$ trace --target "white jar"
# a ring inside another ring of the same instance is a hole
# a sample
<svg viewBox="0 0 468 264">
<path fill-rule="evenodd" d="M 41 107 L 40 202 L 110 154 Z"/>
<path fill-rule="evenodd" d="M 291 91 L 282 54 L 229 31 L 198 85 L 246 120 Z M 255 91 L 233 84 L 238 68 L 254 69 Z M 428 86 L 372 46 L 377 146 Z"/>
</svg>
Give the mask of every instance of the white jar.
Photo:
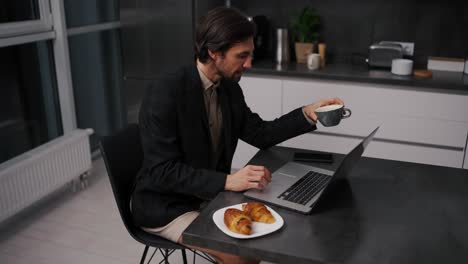
<svg viewBox="0 0 468 264">
<path fill-rule="evenodd" d="M 399 75 L 411 75 L 412 73 L 413 65 L 413 61 L 408 59 L 393 59 L 392 62 L 391 72 L 394 74 Z"/>
</svg>

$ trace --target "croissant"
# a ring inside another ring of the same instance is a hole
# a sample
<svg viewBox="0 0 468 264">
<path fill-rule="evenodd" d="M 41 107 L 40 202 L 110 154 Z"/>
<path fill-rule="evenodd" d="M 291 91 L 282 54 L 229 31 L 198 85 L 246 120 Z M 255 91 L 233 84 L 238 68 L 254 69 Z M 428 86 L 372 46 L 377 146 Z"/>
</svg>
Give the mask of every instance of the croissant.
<svg viewBox="0 0 468 264">
<path fill-rule="evenodd" d="M 271 213 L 266 207 L 264 204 L 257 202 L 249 202 L 247 203 L 242 205 L 243 210 L 247 216 L 249 216 L 253 221 L 267 223 L 274 223 L 276 220 Z"/>
<path fill-rule="evenodd" d="M 231 208 L 230 208 L 225 211 L 224 216 L 224 222 L 227 227 L 232 231 L 238 233 L 246 235 L 250 235 L 252 231 L 251 223 L 251 219 L 242 211 L 237 209 Z"/>
</svg>

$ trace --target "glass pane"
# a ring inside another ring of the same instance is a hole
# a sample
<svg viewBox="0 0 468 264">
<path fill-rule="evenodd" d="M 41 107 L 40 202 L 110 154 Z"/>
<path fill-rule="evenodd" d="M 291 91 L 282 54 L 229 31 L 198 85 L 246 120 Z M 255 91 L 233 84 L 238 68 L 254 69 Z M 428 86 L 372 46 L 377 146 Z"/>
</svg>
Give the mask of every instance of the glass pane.
<svg viewBox="0 0 468 264">
<path fill-rule="evenodd" d="M 36 20 L 40 19 L 40 15 L 38 5 L 38 0 L 0 0 L 0 23 L 18 22 L 32 20 Z"/>
<path fill-rule="evenodd" d="M 50 40 L 34 43 L 0 48 L 0 89 L 1 93 L 0 100 L 0 163 L 1 163 L 63 134 L 58 99 L 58 95 L 51 44 Z"/>
<path fill-rule="evenodd" d="M 70 58 L 76 111 L 77 117 L 77 126 L 80 128 L 93 128 L 96 132 L 91 138 L 91 144 L 93 149 L 97 149 L 98 137 L 111 134 L 121 128 L 126 121 L 124 106 L 122 102 L 121 89 L 121 64 L 119 40 L 119 30 L 109 30 L 77 35 L 69 37 L 69 42 Z"/>
<path fill-rule="evenodd" d="M 78 1 L 76 0 L 64 0 L 66 20 L 67 28 L 69 28 L 100 23 L 115 21 L 119 21 L 119 11 L 118 0 L 82 0 Z"/>
</svg>

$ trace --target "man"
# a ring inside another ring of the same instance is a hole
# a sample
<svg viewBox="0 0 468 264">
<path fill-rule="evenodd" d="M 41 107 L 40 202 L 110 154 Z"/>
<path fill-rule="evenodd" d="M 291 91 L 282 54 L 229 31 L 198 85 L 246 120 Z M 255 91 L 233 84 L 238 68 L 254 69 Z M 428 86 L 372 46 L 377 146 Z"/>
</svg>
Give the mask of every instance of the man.
<svg viewBox="0 0 468 264">
<path fill-rule="evenodd" d="M 231 164 L 238 138 L 262 150 L 288 139 L 315 129 L 316 116 L 314 110 L 320 106 L 331 104 L 344 104 L 339 98 L 324 100 L 297 109 L 273 121 L 264 121 L 246 105 L 241 89 L 238 83 L 245 69 L 251 68 L 254 28 L 253 24 L 236 10 L 228 8 L 216 8 L 200 19 L 196 31 L 195 51 L 197 59 L 196 63 L 158 80 L 149 88 L 141 106 L 140 123 L 142 143 L 144 150 L 144 164 L 138 176 L 132 199 L 132 210 L 135 222 L 145 230 L 182 244 L 181 234 L 198 215 L 201 204 L 212 199 L 221 191 L 242 191 L 253 188 L 261 189 L 271 182 L 271 173 L 266 167 L 251 165 L 231 174 Z M 206 249 L 195 248 L 212 254 L 219 262 L 257 262 L 257 261 Z"/>
</svg>

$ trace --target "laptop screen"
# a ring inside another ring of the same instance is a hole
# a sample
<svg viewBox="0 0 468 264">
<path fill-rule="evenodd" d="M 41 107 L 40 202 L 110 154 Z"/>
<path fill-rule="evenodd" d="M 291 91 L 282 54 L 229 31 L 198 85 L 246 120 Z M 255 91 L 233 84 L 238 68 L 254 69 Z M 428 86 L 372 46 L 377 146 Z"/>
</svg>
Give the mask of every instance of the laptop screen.
<svg viewBox="0 0 468 264">
<path fill-rule="evenodd" d="M 350 172 L 355 165 L 357 163 L 365 149 L 373 138 L 373 137 L 379 128 L 378 126 L 377 128 L 362 141 L 347 155 L 345 157 L 340 165 L 336 171 L 335 176 L 337 178 L 339 178 L 346 177 Z"/>
</svg>

